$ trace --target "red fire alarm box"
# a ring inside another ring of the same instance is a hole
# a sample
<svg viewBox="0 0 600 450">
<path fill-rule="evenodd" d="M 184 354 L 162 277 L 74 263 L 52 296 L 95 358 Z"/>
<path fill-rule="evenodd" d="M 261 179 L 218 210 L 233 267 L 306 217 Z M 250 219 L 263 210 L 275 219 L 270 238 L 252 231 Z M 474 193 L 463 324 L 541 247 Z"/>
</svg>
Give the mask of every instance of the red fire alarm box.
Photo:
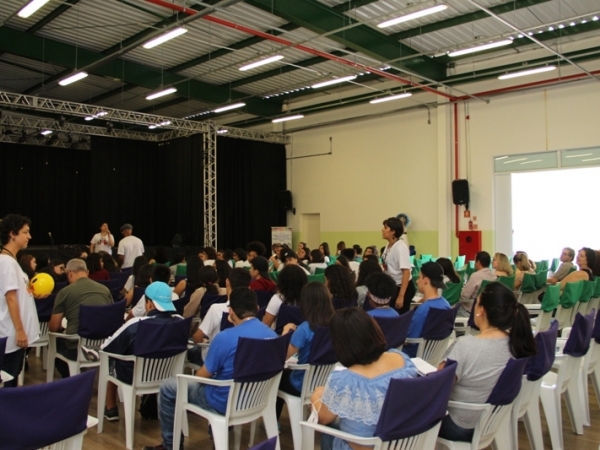
<svg viewBox="0 0 600 450">
<path fill-rule="evenodd" d="M 481 231 L 459 231 L 458 235 L 459 243 L 459 255 L 465 255 L 467 260 L 474 260 L 477 253 L 482 250 L 481 237 Z"/>
</svg>

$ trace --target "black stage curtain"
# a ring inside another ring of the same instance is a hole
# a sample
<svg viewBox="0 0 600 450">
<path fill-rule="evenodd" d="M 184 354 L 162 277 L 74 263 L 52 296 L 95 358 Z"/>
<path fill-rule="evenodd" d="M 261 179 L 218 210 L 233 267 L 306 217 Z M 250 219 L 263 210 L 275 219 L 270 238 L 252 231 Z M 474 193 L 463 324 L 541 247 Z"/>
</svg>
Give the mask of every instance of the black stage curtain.
<svg viewBox="0 0 600 450">
<path fill-rule="evenodd" d="M 250 240 L 259 240 L 269 247 L 271 240 L 271 226 L 286 226 L 286 212 L 278 206 L 278 193 L 286 188 L 286 160 L 285 145 L 254 141 L 219 137 L 217 144 L 217 190 L 218 244 L 220 248 L 244 248 Z"/>
<path fill-rule="evenodd" d="M 88 242 L 91 237 L 88 216 L 90 197 L 90 151 L 5 143 L 0 143 L 0 217 L 10 213 L 24 214 L 32 219 L 30 245 L 51 245 L 50 232 L 56 244 L 70 244 Z"/>
</svg>

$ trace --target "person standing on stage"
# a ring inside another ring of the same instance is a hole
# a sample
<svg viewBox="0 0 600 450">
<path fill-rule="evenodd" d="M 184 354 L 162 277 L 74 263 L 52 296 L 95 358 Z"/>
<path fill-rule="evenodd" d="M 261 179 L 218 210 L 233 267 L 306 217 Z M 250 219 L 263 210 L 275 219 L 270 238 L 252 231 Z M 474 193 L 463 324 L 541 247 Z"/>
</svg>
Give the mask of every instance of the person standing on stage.
<svg viewBox="0 0 600 450">
<path fill-rule="evenodd" d="M 132 267 L 136 257 L 142 256 L 145 250 L 143 243 L 140 239 L 132 235 L 133 226 L 127 222 L 126 224 L 122 225 L 120 230 L 124 238 L 119 243 L 117 255 L 122 269 Z"/>
<path fill-rule="evenodd" d="M 14 214 L 8 214 L 0 222 L 0 337 L 7 337 L 4 359 L 0 369 L 13 376 L 13 380 L 4 383 L 5 387 L 17 387 L 17 378 L 23 366 L 23 362 L 28 345 L 38 339 L 40 331 L 36 308 L 32 294 L 28 287 L 29 279 L 18 264 L 15 256 L 17 252 L 26 248 L 31 237 L 30 232 L 30 220 L 26 217 Z"/>
<path fill-rule="evenodd" d="M 96 233 L 92 238 L 90 242 L 90 253 L 104 251 L 111 255 L 112 255 L 112 247 L 115 245 L 114 236 L 110 233 L 109 228 L 107 223 L 103 223 L 100 228 L 100 233 Z"/>
<path fill-rule="evenodd" d="M 383 251 L 382 257 L 384 269 L 392 278 L 395 282 L 397 287 L 397 292 L 390 302 L 390 306 L 395 307 L 400 314 L 407 312 L 410 308 L 410 303 L 416 292 L 414 285 L 411 279 L 411 266 L 409 249 L 400 239 L 404 232 L 404 227 L 400 219 L 392 217 L 383 221 L 382 238 L 388 241 L 388 244 Z"/>
</svg>

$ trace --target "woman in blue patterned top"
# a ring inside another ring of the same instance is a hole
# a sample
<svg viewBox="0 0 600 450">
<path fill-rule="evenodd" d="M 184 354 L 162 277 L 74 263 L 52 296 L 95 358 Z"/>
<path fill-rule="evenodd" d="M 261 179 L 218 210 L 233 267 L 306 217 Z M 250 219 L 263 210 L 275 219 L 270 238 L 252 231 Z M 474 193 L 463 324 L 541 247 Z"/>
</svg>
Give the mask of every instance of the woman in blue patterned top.
<svg viewBox="0 0 600 450">
<path fill-rule="evenodd" d="M 331 424 L 339 417 L 339 429 L 363 437 L 372 437 L 376 427 L 389 383 L 391 378 L 413 378 L 417 376 L 417 369 L 406 355 L 395 349 L 385 350 L 386 344 L 381 330 L 373 318 L 359 308 L 351 308 L 338 311 L 331 320 L 331 330 L 333 345 L 339 360 L 347 369 L 333 372 L 330 376 L 326 386 L 316 389 L 311 400 L 318 413 L 319 424 Z M 352 450 L 348 443 L 338 438 L 332 439 L 322 434 L 321 450 Z"/>
</svg>

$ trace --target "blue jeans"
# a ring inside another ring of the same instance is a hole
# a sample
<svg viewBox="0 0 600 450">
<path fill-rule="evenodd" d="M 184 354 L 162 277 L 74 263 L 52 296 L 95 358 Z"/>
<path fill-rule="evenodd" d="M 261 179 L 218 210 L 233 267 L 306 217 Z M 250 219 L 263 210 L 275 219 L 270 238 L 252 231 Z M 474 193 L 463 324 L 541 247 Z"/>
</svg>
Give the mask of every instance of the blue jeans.
<svg viewBox="0 0 600 450">
<path fill-rule="evenodd" d="M 13 352 L 5 354 L 2 365 L 0 369 L 13 376 L 13 380 L 4 382 L 4 387 L 17 387 L 18 383 L 18 377 L 23 367 L 23 361 L 25 357 L 25 348 L 20 348 Z"/>
<path fill-rule="evenodd" d="M 452 441 L 471 442 L 474 434 L 474 429 L 466 429 L 461 427 L 453 422 L 448 414 L 442 421 L 439 433 L 439 437 Z"/>
<path fill-rule="evenodd" d="M 158 410 L 163 442 L 162 443 L 166 450 L 172 450 L 173 446 L 173 439 L 174 421 L 177 392 L 177 382 L 175 377 L 164 380 L 161 384 L 158 399 Z M 206 385 L 195 383 L 188 387 L 188 402 L 196 405 L 208 411 L 218 413 L 209 403 L 206 397 L 205 391 Z M 183 445 L 183 435 L 180 443 Z"/>
</svg>

